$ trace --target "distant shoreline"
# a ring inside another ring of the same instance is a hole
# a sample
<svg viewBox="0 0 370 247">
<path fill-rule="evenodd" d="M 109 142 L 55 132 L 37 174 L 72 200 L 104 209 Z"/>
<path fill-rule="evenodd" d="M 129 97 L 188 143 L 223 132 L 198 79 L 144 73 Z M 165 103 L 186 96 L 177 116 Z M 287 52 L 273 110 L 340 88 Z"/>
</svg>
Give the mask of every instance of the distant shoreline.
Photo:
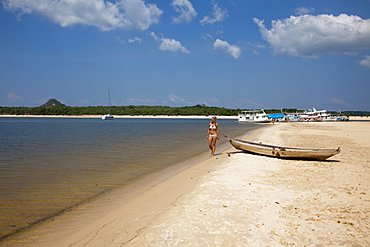
<svg viewBox="0 0 370 247">
<path fill-rule="evenodd" d="M 123 119 L 144 118 L 148 118 L 153 119 L 151 118 L 172 119 L 210 119 L 213 115 L 208 116 L 188 115 L 190 116 L 181 115 L 177 116 L 157 115 L 114 115 L 114 118 L 120 119 L 125 118 Z M 102 115 L 0 115 L 0 117 L 18 117 L 37 118 L 97 118 L 101 119 Z M 238 119 L 238 116 L 215 116 L 219 119 Z"/>
<path fill-rule="evenodd" d="M 119 119 L 133 119 L 137 118 L 146 119 L 156 119 L 154 118 L 161 119 L 210 119 L 213 115 L 206 116 L 204 115 L 198 116 L 200 115 L 180 115 L 176 116 L 162 115 L 114 115 L 114 118 Z M 34 118 L 96 118 L 101 119 L 102 115 L 0 115 L 0 119 L 2 116 L 3 118 L 10 117 L 19 117 Z M 350 120 L 351 120 L 362 121 L 360 120 L 366 121 L 370 120 L 370 116 L 349 116 Z M 238 116 L 215 116 L 219 119 L 238 119 Z"/>
</svg>

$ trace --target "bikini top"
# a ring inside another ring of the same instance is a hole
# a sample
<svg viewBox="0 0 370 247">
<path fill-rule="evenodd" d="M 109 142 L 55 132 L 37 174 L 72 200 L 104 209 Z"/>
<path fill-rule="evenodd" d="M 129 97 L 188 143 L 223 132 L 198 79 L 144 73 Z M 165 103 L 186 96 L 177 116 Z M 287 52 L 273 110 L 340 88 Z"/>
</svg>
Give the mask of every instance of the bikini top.
<svg viewBox="0 0 370 247">
<path fill-rule="evenodd" d="M 218 127 L 215 125 L 211 125 L 210 124 L 209 129 L 216 129 Z"/>
</svg>

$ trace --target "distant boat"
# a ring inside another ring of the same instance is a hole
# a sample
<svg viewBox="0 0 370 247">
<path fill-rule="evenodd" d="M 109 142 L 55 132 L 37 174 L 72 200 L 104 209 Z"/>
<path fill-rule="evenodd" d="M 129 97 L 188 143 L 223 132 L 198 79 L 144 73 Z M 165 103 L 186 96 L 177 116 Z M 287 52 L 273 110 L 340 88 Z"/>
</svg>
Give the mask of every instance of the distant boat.
<svg viewBox="0 0 370 247">
<path fill-rule="evenodd" d="M 112 115 L 108 114 L 105 115 L 101 117 L 103 118 L 101 119 L 106 120 L 113 120 L 114 118 Z"/>
<path fill-rule="evenodd" d="M 277 122 L 283 122 L 288 121 L 287 119 L 287 115 L 284 113 L 271 113 L 273 114 L 268 114 L 268 118 L 272 120 L 270 121 Z"/>
<path fill-rule="evenodd" d="M 239 115 L 238 113 L 238 121 L 241 122 L 249 122 L 262 123 L 266 123 L 270 122 L 270 119 L 268 118 L 268 114 L 265 113 L 263 109 L 259 109 L 261 110 L 242 111 Z"/>
<path fill-rule="evenodd" d="M 327 121 L 349 121 L 349 117 L 348 117 L 344 115 L 338 110 L 338 113 L 336 114 L 331 114 L 324 118 L 323 119 L 322 121 L 326 122 Z"/>
<path fill-rule="evenodd" d="M 293 148 L 283 147 L 251 142 L 246 141 L 232 138 L 230 138 L 224 135 L 227 140 L 229 141 L 232 146 L 239 150 L 246 151 L 252 153 L 280 158 L 296 159 L 309 160 L 324 160 L 336 154 L 340 153 L 340 148 L 336 149 L 311 149 Z"/>
<path fill-rule="evenodd" d="M 316 110 L 313 106 L 313 109 L 305 112 L 305 113 L 300 115 L 300 121 L 316 121 L 320 122 L 325 121 L 323 122 L 330 121 L 349 121 L 349 118 L 346 116 L 341 114 L 339 110 L 339 114 L 330 114 L 325 110 Z"/>
<path fill-rule="evenodd" d="M 310 122 L 313 121 L 320 122 L 324 119 L 322 118 L 326 118 L 328 115 L 326 110 L 317 110 L 313 107 L 312 111 L 311 109 L 306 110 L 303 114 L 300 114 L 300 121 Z"/>
<path fill-rule="evenodd" d="M 102 120 L 112 120 L 115 118 L 110 114 L 111 100 L 110 95 L 110 91 L 108 88 L 108 101 L 109 109 L 109 113 L 103 116 L 102 115 Z"/>
</svg>

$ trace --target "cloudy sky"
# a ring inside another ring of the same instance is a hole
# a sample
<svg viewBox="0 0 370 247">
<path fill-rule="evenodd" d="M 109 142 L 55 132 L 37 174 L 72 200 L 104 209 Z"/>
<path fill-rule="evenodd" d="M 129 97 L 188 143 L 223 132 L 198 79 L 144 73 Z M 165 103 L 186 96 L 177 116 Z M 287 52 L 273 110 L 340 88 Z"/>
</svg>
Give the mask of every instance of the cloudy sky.
<svg viewBox="0 0 370 247">
<path fill-rule="evenodd" d="M 370 0 L 217 0 L 43 0 L 0 0 L 0 106 L 39 106 L 52 97 L 70 106 L 106 105 L 108 88 L 114 105 L 156 105 L 179 106 L 202 104 L 231 108 L 296 108 L 305 109 L 313 107 L 331 110 L 370 110 Z"/>
</svg>

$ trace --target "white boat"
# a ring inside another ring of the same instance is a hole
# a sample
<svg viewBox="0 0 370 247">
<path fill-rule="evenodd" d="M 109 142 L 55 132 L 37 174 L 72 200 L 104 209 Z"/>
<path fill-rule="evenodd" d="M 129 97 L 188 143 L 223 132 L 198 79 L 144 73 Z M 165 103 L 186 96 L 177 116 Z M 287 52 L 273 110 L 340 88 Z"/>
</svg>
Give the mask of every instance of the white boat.
<svg viewBox="0 0 370 247">
<path fill-rule="evenodd" d="M 111 114 L 107 114 L 103 116 L 102 115 L 102 120 L 113 120 L 114 118 Z"/>
<path fill-rule="evenodd" d="M 316 110 L 313 106 L 313 109 L 306 110 L 303 114 L 300 114 L 300 121 L 318 121 L 318 122 L 322 121 L 322 119 L 328 116 L 326 110 Z"/>
<path fill-rule="evenodd" d="M 349 118 L 347 116 L 343 115 L 330 115 L 326 117 L 321 120 L 325 122 L 334 121 L 349 121 Z"/>
<path fill-rule="evenodd" d="M 287 118 L 287 114 L 283 113 L 271 113 L 273 114 L 268 114 L 268 118 L 271 119 L 272 122 L 284 122 L 288 121 Z"/>
<path fill-rule="evenodd" d="M 270 122 L 270 119 L 268 118 L 268 114 L 265 113 L 263 109 L 259 109 L 261 110 L 242 111 L 239 115 L 238 113 L 238 121 L 241 122 L 249 122 L 262 123 L 266 123 Z"/>
<path fill-rule="evenodd" d="M 343 115 L 339 112 L 339 114 L 331 114 L 326 112 L 328 111 L 324 110 L 317 110 L 314 108 L 311 110 L 309 110 L 304 113 L 300 115 L 300 121 L 319 121 L 317 122 L 326 121 L 348 121 L 349 119 L 347 116 Z"/>
<path fill-rule="evenodd" d="M 300 119 L 300 117 L 298 113 L 288 113 L 286 116 L 286 121 L 293 122 L 298 122 Z"/>
<path fill-rule="evenodd" d="M 110 92 L 108 88 L 108 101 L 109 109 L 109 113 L 103 116 L 102 115 L 102 120 L 113 120 L 114 118 L 110 113 L 111 101 L 110 96 Z"/>
</svg>

